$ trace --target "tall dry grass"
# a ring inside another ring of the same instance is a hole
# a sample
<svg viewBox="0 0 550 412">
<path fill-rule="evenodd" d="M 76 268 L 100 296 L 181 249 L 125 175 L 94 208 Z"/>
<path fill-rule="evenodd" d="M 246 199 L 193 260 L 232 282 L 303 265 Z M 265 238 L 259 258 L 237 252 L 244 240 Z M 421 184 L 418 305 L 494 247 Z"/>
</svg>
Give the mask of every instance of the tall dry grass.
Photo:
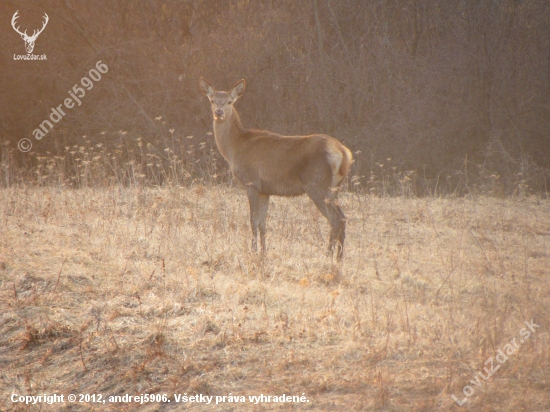
<svg viewBox="0 0 550 412">
<path fill-rule="evenodd" d="M 119 186 L 136 188 L 149 187 L 232 184 L 232 177 L 225 160 L 219 155 L 212 132 L 199 136 L 188 135 L 167 127 L 161 115 L 155 119 L 159 132 L 153 140 L 121 130 L 116 133 L 103 132 L 92 137 L 83 134 L 78 145 L 58 147 L 57 153 L 32 151 L 23 156 L 12 142 L 5 140 L 0 143 L 0 187 L 45 186 L 64 188 L 82 188 Z M 368 194 L 381 197 L 390 196 L 412 197 L 425 196 L 437 197 L 488 196 L 501 198 L 530 196 L 535 195 L 548 198 L 546 183 L 547 171 L 535 165 L 527 158 L 517 162 L 510 158 L 503 159 L 508 169 L 507 176 L 503 178 L 497 173 L 465 158 L 460 167 L 452 172 L 442 172 L 435 178 L 427 178 L 425 171 L 408 168 L 391 158 L 376 162 L 357 150 L 354 154 L 355 159 L 350 174 L 350 178 L 344 185 L 344 191 Z"/>
<path fill-rule="evenodd" d="M 172 403 L 141 405 L 100 404 L 42 405 L 44 410 L 180 410 L 190 405 L 174 403 L 173 393 L 220 395 L 307 395 L 309 404 L 251 404 L 191 405 L 196 410 L 370 410 L 403 411 L 459 410 L 550 411 L 549 272 L 550 202 L 536 197 L 417 198 L 402 176 L 403 194 L 394 198 L 370 194 L 362 176 L 353 177 L 339 199 L 349 218 L 346 257 L 340 266 L 324 255 L 329 226 L 308 198 L 273 198 L 268 223 L 268 250 L 265 258 L 249 252 L 248 208 L 244 192 L 229 185 L 229 178 L 217 163 L 209 171 L 204 164 L 173 156 L 171 151 L 148 154 L 146 141 L 134 151 L 85 145 L 69 148 L 64 155 L 38 158 L 31 175 L 11 175 L 0 195 L 0 410 L 39 410 L 10 402 L 10 394 L 82 393 L 110 395 L 164 393 L 172 397 Z M 463 399 L 462 389 L 486 366 L 485 362 L 513 338 L 518 338 L 524 321 L 533 319 L 540 327 L 495 374 L 459 407 L 450 395 Z M 173 162 L 172 170 L 159 160 L 163 155 Z M 206 179 L 219 172 L 218 181 Z"/>
</svg>

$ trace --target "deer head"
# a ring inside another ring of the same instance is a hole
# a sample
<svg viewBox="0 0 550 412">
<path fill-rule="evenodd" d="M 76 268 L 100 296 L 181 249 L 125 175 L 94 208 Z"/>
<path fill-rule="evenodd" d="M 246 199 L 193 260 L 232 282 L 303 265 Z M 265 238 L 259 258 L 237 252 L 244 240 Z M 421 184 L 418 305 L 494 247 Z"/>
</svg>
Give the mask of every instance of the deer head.
<svg viewBox="0 0 550 412">
<path fill-rule="evenodd" d="M 49 20 L 49 18 L 47 14 L 44 15 L 45 20 L 41 29 L 39 30 L 34 30 L 32 36 L 28 36 L 26 32 L 21 32 L 17 26 L 16 28 L 16 21 L 18 17 L 18 11 L 16 11 L 12 18 L 11 24 L 14 30 L 21 35 L 22 38 L 25 42 L 25 47 L 28 54 L 32 53 L 34 48 L 36 39 L 46 26 Z"/>
<path fill-rule="evenodd" d="M 211 103 L 212 112 L 215 120 L 222 123 L 225 119 L 230 117 L 233 110 L 232 105 L 237 99 L 243 95 L 246 85 L 245 80 L 243 79 L 236 83 L 229 92 L 221 91 L 216 91 L 202 76 L 200 79 L 200 86 L 201 90 L 209 99 Z"/>
</svg>

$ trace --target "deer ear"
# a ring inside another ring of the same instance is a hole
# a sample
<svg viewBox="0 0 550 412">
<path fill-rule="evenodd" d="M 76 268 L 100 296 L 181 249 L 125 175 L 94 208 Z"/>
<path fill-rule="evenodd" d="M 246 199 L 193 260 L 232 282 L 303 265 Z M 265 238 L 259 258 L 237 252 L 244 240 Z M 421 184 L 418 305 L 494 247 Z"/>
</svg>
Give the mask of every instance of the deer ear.
<svg viewBox="0 0 550 412">
<path fill-rule="evenodd" d="M 211 97 L 215 92 L 215 91 L 211 85 L 202 77 L 201 76 L 199 84 L 202 92 L 202 93 L 209 97 Z"/>
<path fill-rule="evenodd" d="M 246 87 L 246 83 L 244 79 L 241 79 L 240 81 L 235 84 L 229 93 L 232 99 L 235 100 L 243 95 Z"/>
</svg>

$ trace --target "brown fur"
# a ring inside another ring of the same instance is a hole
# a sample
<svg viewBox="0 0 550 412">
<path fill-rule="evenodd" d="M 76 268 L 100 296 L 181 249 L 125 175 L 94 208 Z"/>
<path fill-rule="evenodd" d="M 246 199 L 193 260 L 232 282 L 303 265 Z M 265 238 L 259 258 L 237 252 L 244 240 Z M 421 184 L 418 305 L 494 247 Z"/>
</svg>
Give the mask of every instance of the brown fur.
<svg viewBox="0 0 550 412">
<path fill-rule="evenodd" d="M 258 227 L 260 231 L 261 249 L 265 250 L 265 228 L 270 195 L 283 196 L 297 196 L 306 193 L 313 201 L 331 225 L 329 248 L 331 252 L 336 248 L 338 258 L 342 258 L 345 235 L 346 218 L 336 200 L 338 188 L 347 175 L 353 159 L 350 150 L 332 137 L 325 135 L 295 136 L 284 136 L 264 130 L 248 130 L 243 128 L 238 114 L 233 105 L 235 101 L 244 93 L 245 81 L 241 79 L 229 92 L 215 91 L 205 79 L 201 78 L 200 85 L 202 92 L 210 99 L 214 118 L 214 131 L 216 142 L 221 154 L 228 162 L 235 179 L 245 186 L 250 204 L 250 217 L 253 236 L 251 248 L 256 249 Z"/>
</svg>

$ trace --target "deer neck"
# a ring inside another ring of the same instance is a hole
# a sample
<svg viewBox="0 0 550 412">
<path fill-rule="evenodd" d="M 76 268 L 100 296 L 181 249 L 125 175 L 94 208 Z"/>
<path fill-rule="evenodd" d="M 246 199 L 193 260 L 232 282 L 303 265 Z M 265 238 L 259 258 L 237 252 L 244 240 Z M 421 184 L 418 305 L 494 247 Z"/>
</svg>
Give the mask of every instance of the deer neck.
<svg viewBox="0 0 550 412">
<path fill-rule="evenodd" d="M 243 134 L 244 130 L 239 116 L 235 109 L 233 108 L 231 115 L 221 122 L 214 120 L 214 132 L 215 138 L 218 148 L 223 156 L 231 165 L 236 151 L 237 151 L 243 140 Z"/>
</svg>

